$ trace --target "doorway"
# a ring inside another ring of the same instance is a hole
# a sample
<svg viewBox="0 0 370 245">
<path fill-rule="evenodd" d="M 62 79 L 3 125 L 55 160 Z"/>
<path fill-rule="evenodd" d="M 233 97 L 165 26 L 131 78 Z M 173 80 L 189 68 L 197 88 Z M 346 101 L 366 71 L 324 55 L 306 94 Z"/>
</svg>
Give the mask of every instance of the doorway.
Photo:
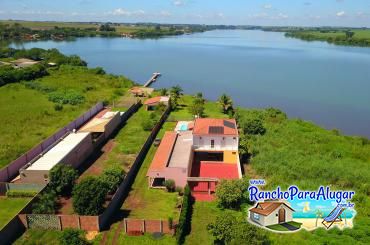
<svg viewBox="0 0 370 245">
<path fill-rule="evenodd" d="M 280 208 L 279 210 L 278 217 L 278 222 L 281 223 L 285 223 L 285 216 L 286 212 L 284 208 Z"/>
</svg>

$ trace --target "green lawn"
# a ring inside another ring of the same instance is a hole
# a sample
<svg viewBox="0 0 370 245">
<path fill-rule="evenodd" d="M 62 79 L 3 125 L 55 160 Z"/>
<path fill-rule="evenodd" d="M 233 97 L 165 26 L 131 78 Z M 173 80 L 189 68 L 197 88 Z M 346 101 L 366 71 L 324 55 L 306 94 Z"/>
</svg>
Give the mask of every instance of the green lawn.
<svg viewBox="0 0 370 245">
<path fill-rule="evenodd" d="M 122 233 L 121 234 L 118 240 L 118 244 L 121 245 L 158 245 L 175 245 L 176 241 L 174 237 L 167 235 L 164 236 L 160 238 L 155 239 L 151 234 L 146 234 L 143 236 L 137 237 L 131 236 L 127 236 Z"/>
<path fill-rule="evenodd" d="M 133 185 L 132 190 L 123 205 L 123 209 L 127 212 L 129 212 L 129 218 L 161 219 L 166 220 L 170 217 L 173 217 L 174 221 L 178 219 L 179 213 L 177 209 L 175 209 L 176 204 L 178 201 L 178 193 L 169 193 L 164 190 L 154 189 L 150 189 L 148 186 L 148 180 L 146 175 L 157 148 L 152 145 L 140 169 Z M 162 137 L 165 131 L 173 130 L 176 124 L 174 123 L 165 123 L 157 137 Z"/>
<path fill-rule="evenodd" d="M 175 120 L 179 121 L 183 120 L 185 121 L 190 120 L 194 120 L 194 119 L 193 115 L 189 112 L 188 106 L 192 103 L 193 97 L 190 95 L 183 95 L 185 96 L 181 96 L 178 102 L 179 105 L 177 109 L 171 112 L 171 114 L 169 118 L 171 120 Z M 206 101 L 205 106 L 205 113 L 204 117 L 223 118 L 228 118 L 228 115 L 223 114 L 220 109 L 219 105 L 216 102 L 212 101 Z"/>
<path fill-rule="evenodd" d="M 289 229 L 279 224 L 277 224 L 268 226 L 266 227 L 272 230 L 279 231 L 289 231 Z"/>
<path fill-rule="evenodd" d="M 187 237 L 186 235 L 185 244 L 191 245 L 194 244 L 210 245 L 214 244 L 214 240 L 212 235 L 208 232 L 207 227 L 208 224 L 214 222 L 217 216 L 224 212 L 224 211 L 217 207 L 217 201 L 211 202 L 195 202 L 193 207 L 193 211 L 191 223 L 191 232 Z M 244 212 L 238 211 L 232 211 L 228 211 L 231 212 L 237 216 L 241 216 L 245 215 Z"/>
<path fill-rule="evenodd" d="M 72 89 L 84 95 L 86 99 L 84 103 L 76 106 L 64 105 L 63 111 L 56 111 L 53 103 L 48 100 L 48 95 L 35 90 L 30 89 L 19 83 L 15 84 L 10 84 L 0 87 L 0 113 L 2 115 L 2 127 L 0 127 L 0 168 L 6 165 L 61 128 L 76 118 L 93 105 L 99 101 L 105 100 L 110 101 L 126 91 L 131 83 L 125 79 L 112 77 L 108 75 L 98 75 L 94 74 L 84 67 L 65 67 L 58 70 L 53 69 L 49 71 L 50 75 L 35 81 L 42 85 L 55 88 L 62 91 Z"/>
<path fill-rule="evenodd" d="M 59 244 L 59 238 L 61 234 L 61 231 L 53 230 L 52 230 L 29 229 L 13 244 L 18 245 L 45 245 L 47 240 L 47 244 L 52 244 L 56 245 Z"/>
<path fill-rule="evenodd" d="M 14 198 L 0 197 L 0 229 L 8 223 L 19 211 L 25 207 L 27 203 L 32 199 L 30 198 Z"/>
</svg>

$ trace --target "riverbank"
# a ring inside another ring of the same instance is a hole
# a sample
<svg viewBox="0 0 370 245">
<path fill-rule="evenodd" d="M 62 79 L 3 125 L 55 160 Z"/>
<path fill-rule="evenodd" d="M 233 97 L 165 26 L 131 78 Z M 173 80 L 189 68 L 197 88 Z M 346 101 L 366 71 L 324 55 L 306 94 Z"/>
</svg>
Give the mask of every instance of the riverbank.
<svg viewBox="0 0 370 245">
<path fill-rule="evenodd" d="M 306 41 L 324 41 L 331 44 L 347 46 L 370 47 L 370 30 L 351 30 L 353 29 L 343 30 L 330 29 L 328 30 L 309 30 L 289 31 L 285 33 L 286 38 L 287 37 L 295 38 Z"/>
<path fill-rule="evenodd" d="M 102 37 L 114 37 L 137 38 L 141 39 L 150 38 L 159 38 L 167 36 L 174 36 L 206 31 L 210 28 L 200 25 L 158 24 L 143 24 L 139 23 L 135 24 L 109 23 L 110 24 L 91 22 L 70 22 L 24 21 L 0 20 L 0 40 L 11 41 L 31 41 L 48 40 L 63 41 L 81 37 L 93 37 L 97 36 Z"/>
</svg>

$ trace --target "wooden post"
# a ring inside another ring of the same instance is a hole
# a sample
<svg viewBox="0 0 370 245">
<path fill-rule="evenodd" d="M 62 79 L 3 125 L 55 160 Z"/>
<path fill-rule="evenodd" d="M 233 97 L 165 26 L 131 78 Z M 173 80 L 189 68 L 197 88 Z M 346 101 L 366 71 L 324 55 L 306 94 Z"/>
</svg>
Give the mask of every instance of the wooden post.
<svg viewBox="0 0 370 245">
<path fill-rule="evenodd" d="M 81 227 L 80 216 L 79 215 L 77 216 L 78 222 L 78 228 L 81 229 Z"/>
<path fill-rule="evenodd" d="M 142 222 L 142 229 L 144 234 L 146 231 L 146 225 L 145 227 L 146 223 L 145 225 L 145 219 L 143 219 Z"/>
<path fill-rule="evenodd" d="M 57 216 L 59 221 L 59 227 L 61 231 L 63 229 L 62 225 L 61 216 Z"/>
<path fill-rule="evenodd" d="M 126 235 L 127 233 L 127 221 L 128 220 L 124 219 L 124 229 Z"/>
<path fill-rule="evenodd" d="M 160 232 L 163 233 L 163 222 L 161 218 L 160 221 Z"/>
</svg>

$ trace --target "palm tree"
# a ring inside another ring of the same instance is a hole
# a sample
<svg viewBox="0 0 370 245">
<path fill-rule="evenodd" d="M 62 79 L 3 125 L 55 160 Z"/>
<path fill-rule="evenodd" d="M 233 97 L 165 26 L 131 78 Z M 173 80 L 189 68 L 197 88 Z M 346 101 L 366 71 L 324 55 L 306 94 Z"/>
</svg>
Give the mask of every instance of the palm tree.
<svg viewBox="0 0 370 245">
<path fill-rule="evenodd" d="M 227 113 L 229 110 L 233 108 L 233 103 L 231 99 L 228 95 L 224 94 L 223 94 L 219 97 L 218 102 L 220 105 L 223 111 L 223 113 Z"/>
<path fill-rule="evenodd" d="M 319 209 L 318 208 L 315 212 L 316 216 L 316 228 L 318 224 L 318 219 L 323 217 L 323 212 Z"/>
<path fill-rule="evenodd" d="M 168 89 L 166 88 L 161 88 L 160 91 L 160 95 L 162 96 L 166 96 L 168 92 Z"/>
<path fill-rule="evenodd" d="M 173 96 L 174 96 L 178 98 L 182 94 L 183 90 L 179 85 L 175 85 L 177 86 L 172 87 L 170 92 L 172 97 Z"/>
</svg>

